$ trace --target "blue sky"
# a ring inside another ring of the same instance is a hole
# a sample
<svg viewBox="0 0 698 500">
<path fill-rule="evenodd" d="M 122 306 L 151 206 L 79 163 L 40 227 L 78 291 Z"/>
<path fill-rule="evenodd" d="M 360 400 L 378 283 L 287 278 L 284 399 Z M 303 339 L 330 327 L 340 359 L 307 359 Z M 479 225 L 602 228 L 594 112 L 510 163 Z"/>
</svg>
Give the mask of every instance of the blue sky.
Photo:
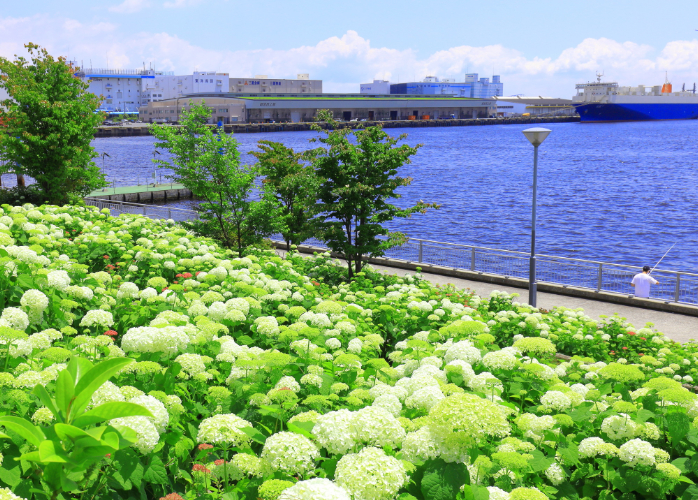
<svg viewBox="0 0 698 500">
<path fill-rule="evenodd" d="M 139 68 L 143 63 L 184 75 L 197 70 L 215 70 L 237 76 L 266 75 L 283 78 L 303 72 L 324 80 L 324 91 L 357 92 L 359 83 L 382 77 L 398 82 L 431 75 L 456 78 L 468 71 L 490 76 L 493 71 L 502 76 L 506 94 L 572 96 L 575 82 L 593 79 L 597 69 L 623 85 L 661 84 L 666 70 L 675 85 L 698 80 L 698 1 L 600 1 L 570 2 L 566 0 L 529 2 L 501 0 L 477 1 L 354 0 L 294 1 L 179 0 L 43 1 L 5 2 L 0 12 L 0 56 L 11 57 L 28 41 L 42 44 L 51 52 L 101 67 Z"/>
</svg>

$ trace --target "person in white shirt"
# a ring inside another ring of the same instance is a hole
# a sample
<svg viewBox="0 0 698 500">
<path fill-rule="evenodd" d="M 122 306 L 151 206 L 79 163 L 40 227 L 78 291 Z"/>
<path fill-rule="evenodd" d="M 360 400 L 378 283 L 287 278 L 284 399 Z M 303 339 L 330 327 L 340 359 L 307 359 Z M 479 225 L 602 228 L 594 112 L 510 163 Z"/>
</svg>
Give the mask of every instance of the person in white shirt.
<svg viewBox="0 0 698 500">
<path fill-rule="evenodd" d="M 659 282 L 649 275 L 650 270 L 650 266 L 644 266 L 642 273 L 638 273 L 632 280 L 631 284 L 635 289 L 635 296 L 641 298 L 649 298 L 650 290 L 650 286 L 653 284 L 658 284 Z"/>
</svg>

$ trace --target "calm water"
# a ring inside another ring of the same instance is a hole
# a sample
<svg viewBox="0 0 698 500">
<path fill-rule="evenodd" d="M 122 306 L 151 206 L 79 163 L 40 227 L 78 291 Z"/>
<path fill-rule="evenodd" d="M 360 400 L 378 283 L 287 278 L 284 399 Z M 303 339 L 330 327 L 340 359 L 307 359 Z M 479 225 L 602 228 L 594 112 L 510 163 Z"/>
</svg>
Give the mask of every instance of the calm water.
<svg viewBox="0 0 698 500">
<path fill-rule="evenodd" d="M 698 273 L 698 172 L 696 168 L 698 120 L 653 123 L 582 124 L 574 123 L 544 125 L 553 131 L 539 150 L 537 253 L 636 265 L 653 265 L 673 243 L 678 242 L 662 263 L 661 268 Z M 521 132 L 526 126 L 503 125 L 499 126 L 408 129 L 389 129 L 391 135 L 407 133 L 407 144 L 425 144 L 399 174 L 414 178 L 412 186 L 401 188 L 402 198 L 396 203 L 407 205 L 419 200 L 440 203 L 440 209 L 393 223 L 392 227 L 413 237 L 523 251 L 529 251 L 533 149 Z M 107 178 L 117 185 L 132 185 L 152 180 L 153 138 L 149 137 L 95 139 L 93 144 L 98 152 L 112 155 L 103 162 Z M 255 149 L 257 141 L 264 139 L 282 142 L 298 150 L 308 148 L 313 132 L 238 134 L 244 161 L 252 162 L 253 158 L 247 153 Z"/>
</svg>

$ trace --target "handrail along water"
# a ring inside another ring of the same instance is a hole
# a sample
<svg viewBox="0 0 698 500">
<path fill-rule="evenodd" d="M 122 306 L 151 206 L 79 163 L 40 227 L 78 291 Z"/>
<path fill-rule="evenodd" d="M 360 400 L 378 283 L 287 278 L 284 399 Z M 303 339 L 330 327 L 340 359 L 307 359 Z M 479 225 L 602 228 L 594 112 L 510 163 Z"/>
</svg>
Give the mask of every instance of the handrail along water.
<svg viewBox="0 0 698 500">
<path fill-rule="evenodd" d="M 407 242 L 386 252 L 386 257 L 416 263 L 422 263 L 467 270 L 483 274 L 490 274 L 527 280 L 529 269 L 529 254 L 522 252 L 414 238 L 409 238 Z M 640 271 L 639 267 L 582 259 L 536 254 L 537 264 L 536 276 L 537 281 L 619 294 L 632 296 L 633 290 L 630 284 L 632 277 Z M 650 298 L 662 301 L 698 305 L 698 274 L 655 269 L 652 275 L 659 278 L 660 284 L 653 287 Z M 100 208 L 108 208 L 114 214 L 122 213 L 139 214 L 151 218 L 181 221 L 198 217 L 197 211 L 165 206 L 141 204 L 94 198 L 85 198 L 86 204 Z M 311 238 L 304 243 L 322 247 L 323 242 Z M 280 234 L 271 239 L 281 241 Z"/>
</svg>

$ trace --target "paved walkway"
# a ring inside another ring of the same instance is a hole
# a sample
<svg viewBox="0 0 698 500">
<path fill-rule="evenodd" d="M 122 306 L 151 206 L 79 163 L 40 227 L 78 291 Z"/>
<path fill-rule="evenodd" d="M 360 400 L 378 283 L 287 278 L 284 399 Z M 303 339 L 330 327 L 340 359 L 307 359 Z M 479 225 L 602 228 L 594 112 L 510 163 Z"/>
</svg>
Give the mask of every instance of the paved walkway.
<svg viewBox="0 0 698 500">
<path fill-rule="evenodd" d="M 698 338 L 698 317 L 688 316 L 586 299 L 554 294 L 537 292 L 538 307 L 550 309 L 556 306 L 561 306 L 569 308 L 583 308 L 587 315 L 597 320 L 601 314 L 611 316 L 616 313 L 623 317 L 636 328 L 644 327 L 647 322 L 653 322 L 656 329 L 677 342 L 684 342 L 694 338 Z M 521 296 L 517 300 L 521 302 L 528 302 L 528 290 L 517 288 L 426 273 L 422 273 L 423 278 L 435 284 L 452 284 L 461 289 L 469 289 L 484 297 L 489 295 L 494 290 L 505 291 L 509 293 L 517 293 Z M 411 271 L 376 265 L 371 266 L 383 272 L 400 276 L 414 273 Z"/>
</svg>

